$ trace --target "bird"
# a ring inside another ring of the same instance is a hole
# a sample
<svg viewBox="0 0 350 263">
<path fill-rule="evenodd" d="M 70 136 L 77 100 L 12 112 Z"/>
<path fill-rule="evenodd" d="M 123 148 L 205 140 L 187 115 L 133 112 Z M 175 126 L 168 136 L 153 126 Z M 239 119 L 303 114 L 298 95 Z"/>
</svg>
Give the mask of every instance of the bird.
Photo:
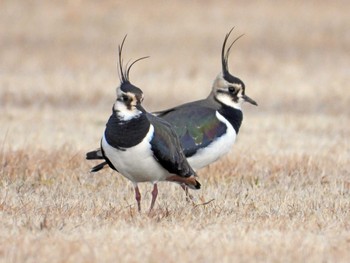
<svg viewBox="0 0 350 263">
<path fill-rule="evenodd" d="M 181 145 L 186 157 L 192 168 L 196 171 L 216 161 L 227 154 L 234 144 L 243 120 L 242 103 L 247 102 L 256 106 L 258 105 L 256 101 L 246 95 L 245 90 L 246 86 L 242 80 L 230 73 L 228 63 L 230 52 L 234 43 L 244 35 L 241 35 L 234 39 L 227 48 L 227 43 L 234 26 L 225 36 L 221 51 L 221 71 L 216 77 L 213 82 L 211 91 L 207 98 L 187 103 L 165 110 L 153 113 L 154 115 L 163 119 L 170 123 L 180 139 Z M 87 159 L 103 159 L 100 150 L 96 149 L 85 154 Z M 105 161 L 91 168 L 91 172 L 96 172 L 102 169 L 107 165 Z M 188 193 L 186 186 L 182 185 L 183 189 Z"/>
<path fill-rule="evenodd" d="M 114 169 L 132 182 L 134 187 L 137 204 L 139 213 L 141 210 L 141 195 L 138 187 L 138 183 L 145 182 L 149 182 L 153 184 L 151 205 L 149 211 L 152 211 L 158 194 L 158 188 L 157 183 L 161 181 L 168 181 L 178 183 L 192 189 L 200 189 L 201 185 L 194 177 L 197 177 L 196 173 L 189 164 L 181 147 L 181 142 L 170 124 L 164 120 L 147 112 L 142 105 L 144 97 L 142 90 L 130 82 L 129 73 L 132 66 L 137 62 L 148 57 L 143 57 L 124 67 L 122 57 L 122 52 L 126 36 L 118 47 L 120 84 L 117 88 L 117 97 L 112 109 L 112 113 L 109 118 L 103 135 L 100 143 L 101 155 L 110 168 Z"/>
<path fill-rule="evenodd" d="M 233 28 L 226 34 L 221 51 L 221 59 L 222 69 L 213 82 L 212 89 L 207 98 L 189 103 L 183 104 L 179 106 L 155 113 L 155 115 L 167 121 L 172 125 L 179 137 L 185 154 L 191 166 L 196 170 L 200 169 L 216 161 L 229 152 L 235 141 L 243 120 L 242 103 L 247 102 L 257 107 L 258 103 L 245 94 L 245 85 L 243 81 L 229 72 L 228 61 L 230 51 L 233 45 L 242 35 L 235 39 L 226 50 L 226 45 L 227 41 L 233 29 Z"/>
</svg>

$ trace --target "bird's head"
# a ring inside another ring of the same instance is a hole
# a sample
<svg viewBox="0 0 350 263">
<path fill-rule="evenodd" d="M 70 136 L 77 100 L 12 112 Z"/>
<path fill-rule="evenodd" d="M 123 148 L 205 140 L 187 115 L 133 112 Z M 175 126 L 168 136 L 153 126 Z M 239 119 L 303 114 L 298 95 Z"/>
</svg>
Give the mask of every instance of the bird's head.
<svg viewBox="0 0 350 263">
<path fill-rule="evenodd" d="M 123 47 L 126 37 L 125 35 L 121 45 L 118 47 L 119 63 L 119 71 L 118 71 L 120 79 L 120 85 L 116 88 L 117 98 L 114 104 L 113 109 L 119 117 L 124 120 L 128 120 L 136 117 L 141 114 L 144 110 L 141 105 L 142 101 L 143 101 L 144 97 L 142 90 L 131 83 L 129 79 L 129 73 L 132 66 L 137 62 L 148 57 L 143 57 L 136 60 L 130 64 L 130 66 L 127 65 L 123 68 L 122 51 Z"/>
<path fill-rule="evenodd" d="M 248 102 L 252 104 L 257 106 L 256 102 L 245 94 L 245 85 L 242 80 L 230 74 L 228 67 L 228 60 L 231 49 L 233 45 L 242 35 L 236 38 L 226 50 L 226 44 L 231 32 L 232 32 L 233 28 L 226 34 L 223 44 L 221 55 L 222 66 L 222 70 L 219 74 L 214 81 L 212 91 L 215 99 L 224 104 L 228 106 L 240 109 L 243 102 Z"/>
</svg>

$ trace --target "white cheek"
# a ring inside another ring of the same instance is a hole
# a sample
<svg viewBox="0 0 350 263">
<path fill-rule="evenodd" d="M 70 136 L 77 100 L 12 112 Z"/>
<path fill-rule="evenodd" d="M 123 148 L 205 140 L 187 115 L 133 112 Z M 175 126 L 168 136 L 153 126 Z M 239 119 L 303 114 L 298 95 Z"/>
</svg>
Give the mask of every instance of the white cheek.
<svg viewBox="0 0 350 263">
<path fill-rule="evenodd" d="M 243 101 L 244 100 L 240 97 L 238 102 L 233 101 L 231 97 L 229 95 L 225 94 L 218 93 L 216 97 L 219 101 L 228 106 L 241 110 L 241 105 Z"/>
<path fill-rule="evenodd" d="M 119 101 L 116 101 L 114 105 L 114 109 L 117 113 L 117 114 L 122 120 L 127 121 L 141 114 L 141 111 L 138 110 L 134 107 L 131 108 L 133 109 L 128 109 L 126 105 L 123 103 Z"/>
</svg>

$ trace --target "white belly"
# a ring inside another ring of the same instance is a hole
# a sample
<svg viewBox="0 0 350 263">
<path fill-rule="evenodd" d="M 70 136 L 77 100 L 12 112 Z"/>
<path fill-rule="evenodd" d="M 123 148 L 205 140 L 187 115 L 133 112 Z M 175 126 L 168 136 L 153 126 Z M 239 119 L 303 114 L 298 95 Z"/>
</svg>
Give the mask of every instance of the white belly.
<svg viewBox="0 0 350 263">
<path fill-rule="evenodd" d="M 124 151 L 116 149 L 109 145 L 106 140 L 104 135 L 102 141 L 102 145 L 104 152 L 107 157 L 118 171 L 124 176 L 130 180 L 135 183 L 142 182 L 154 182 L 161 181 L 165 180 L 169 173 L 154 159 L 153 154 L 150 143 L 153 135 L 154 127 L 151 125 L 149 130 L 145 138 L 137 145 L 133 147 L 128 148 Z"/>
<path fill-rule="evenodd" d="M 220 113 L 216 112 L 216 115 L 218 119 L 226 124 L 227 128 L 226 134 L 223 135 L 219 138 L 210 144 L 205 148 L 198 150 L 196 154 L 191 157 L 187 158 L 188 162 L 189 162 L 193 169 L 197 170 L 202 168 L 214 162 L 224 155 L 229 152 L 236 139 L 236 132 L 232 126 Z"/>
</svg>

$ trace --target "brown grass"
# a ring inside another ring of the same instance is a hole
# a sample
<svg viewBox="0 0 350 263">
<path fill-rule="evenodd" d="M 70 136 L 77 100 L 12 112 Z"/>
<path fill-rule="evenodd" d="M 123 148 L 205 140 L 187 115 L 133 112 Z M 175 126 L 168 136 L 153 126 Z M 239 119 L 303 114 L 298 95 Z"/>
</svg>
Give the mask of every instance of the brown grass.
<svg viewBox="0 0 350 263">
<path fill-rule="evenodd" d="M 349 1 L 314 1 L 258 2 L 238 1 L 192 2 L 152 1 L 146 6 L 130 1 L 126 3 L 81 1 L 5 1 L 0 4 L 0 236 L 0 262 L 296 262 L 350 262 L 350 256 L 350 95 L 349 84 L 350 38 L 347 28 Z M 234 24 L 236 34 L 247 33 L 233 48 L 230 64 L 232 71 L 245 81 L 248 95 L 259 102 L 258 109 L 244 104 L 245 118 L 237 142 L 229 155 L 199 172 L 203 189 L 193 192 L 196 204 L 186 203 L 182 189 L 170 183 L 161 183 L 155 211 L 151 216 L 146 213 L 150 200 L 151 185 L 141 184 L 143 214 L 137 214 L 132 185 L 121 176 L 108 170 L 95 175 L 88 172 L 93 163 L 84 160 L 84 152 L 97 147 L 114 99 L 114 89 L 118 82 L 115 65 L 117 44 L 127 32 L 126 59 L 147 55 L 152 57 L 133 68 L 131 79 L 146 93 L 145 106 L 152 111 L 207 96 L 213 80 L 220 68 L 219 53 L 223 36 Z"/>
</svg>

